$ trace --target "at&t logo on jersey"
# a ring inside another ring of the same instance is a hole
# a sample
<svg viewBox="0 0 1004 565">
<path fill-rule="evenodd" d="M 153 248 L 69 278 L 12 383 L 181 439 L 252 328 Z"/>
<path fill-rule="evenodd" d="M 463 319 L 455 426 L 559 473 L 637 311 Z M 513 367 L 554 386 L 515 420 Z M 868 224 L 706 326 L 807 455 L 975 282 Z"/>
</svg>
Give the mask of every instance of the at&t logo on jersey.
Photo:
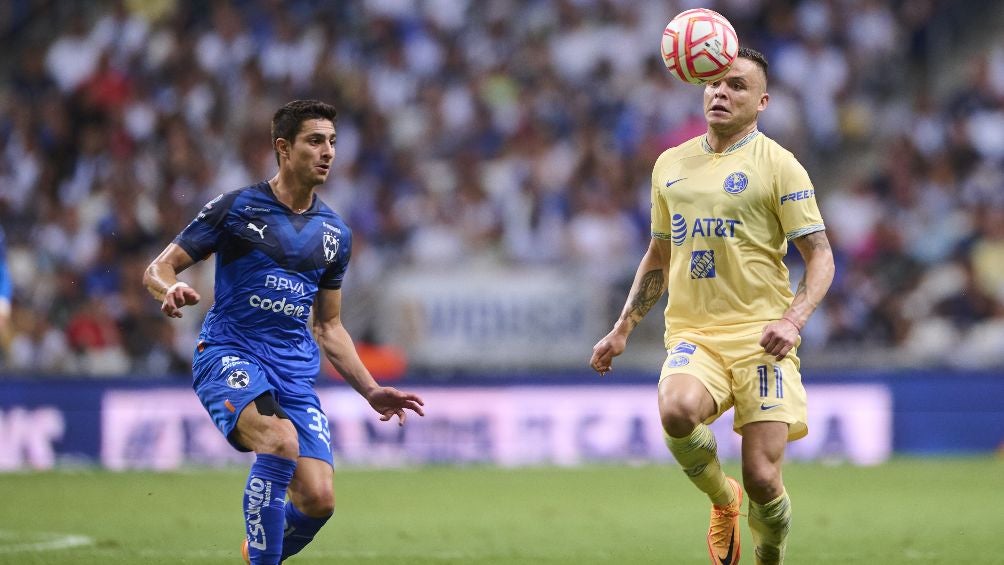
<svg viewBox="0 0 1004 565">
<path fill-rule="evenodd" d="M 692 237 L 699 237 L 710 238 L 714 237 L 725 238 L 736 238 L 737 227 L 742 225 L 741 221 L 736 219 L 715 217 L 695 218 L 692 227 L 688 229 L 687 219 L 681 214 L 677 213 L 672 216 L 671 227 L 671 242 L 678 247 L 684 243 L 688 234 Z"/>
<path fill-rule="evenodd" d="M 683 244 L 686 238 L 687 232 L 687 223 L 685 218 L 680 214 L 674 214 L 672 220 L 672 231 L 671 240 L 674 245 L 679 246 Z"/>
</svg>

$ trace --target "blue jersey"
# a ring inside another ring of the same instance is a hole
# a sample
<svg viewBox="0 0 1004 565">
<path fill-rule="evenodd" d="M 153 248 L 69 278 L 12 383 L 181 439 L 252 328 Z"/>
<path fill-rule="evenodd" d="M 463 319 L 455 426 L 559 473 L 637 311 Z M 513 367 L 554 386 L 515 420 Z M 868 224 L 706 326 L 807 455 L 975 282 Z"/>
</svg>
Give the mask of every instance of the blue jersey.
<svg viewBox="0 0 1004 565">
<path fill-rule="evenodd" d="M 295 214 L 278 201 L 267 181 L 218 196 L 209 202 L 174 241 L 197 262 L 216 252 L 215 302 L 207 314 L 199 336 L 200 344 L 233 346 L 252 353 L 285 379 L 314 381 L 319 371 L 319 350 L 307 324 L 318 289 L 340 289 L 351 254 L 351 232 L 339 216 L 317 197 L 305 214 Z"/>
<path fill-rule="evenodd" d="M 12 284 L 8 268 L 7 259 L 7 246 L 6 237 L 4 231 L 0 227 L 0 299 L 10 302 L 12 293 Z"/>
</svg>

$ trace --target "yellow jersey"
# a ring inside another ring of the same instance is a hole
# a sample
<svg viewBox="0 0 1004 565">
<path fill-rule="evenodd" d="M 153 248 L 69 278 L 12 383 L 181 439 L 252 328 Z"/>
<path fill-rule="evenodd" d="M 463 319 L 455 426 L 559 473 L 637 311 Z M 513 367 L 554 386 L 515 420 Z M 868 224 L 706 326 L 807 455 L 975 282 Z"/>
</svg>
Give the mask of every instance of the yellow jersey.
<svg viewBox="0 0 1004 565">
<path fill-rule="evenodd" d="M 825 228 L 808 174 L 791 153 L 755 129 L 721 154 L 713 151 L 703 135 L 662 152 L 653 169 L 651 221 L 652 237 L 672 242 L 668 281 L 669 300 L 665 313 L 667 335 L 684 330 L 743 329 L 741 325 L 761 325 L 781 317 L 793 299 L 788 272 L 783 262 L 788 241 Z"/>
</svg>

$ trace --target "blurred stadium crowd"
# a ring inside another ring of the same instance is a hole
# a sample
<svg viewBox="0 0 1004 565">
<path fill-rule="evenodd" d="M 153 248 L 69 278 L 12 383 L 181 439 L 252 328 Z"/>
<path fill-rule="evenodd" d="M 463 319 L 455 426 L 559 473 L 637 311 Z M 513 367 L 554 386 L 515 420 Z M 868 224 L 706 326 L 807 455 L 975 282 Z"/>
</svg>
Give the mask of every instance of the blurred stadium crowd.
<svg viewBox="0 0 1004 565">
<path fill-rule="evenodd" d="M 186 374 L 201 312 L 169 324 L 140 285 L 142 269 L 215 195 L 270 177 L 275 165 L 268 135 L 271 113 L 290 98 L 319 98 L 339 107 L 336 169 L 321 194 L 356 231 L 356 247 L 346 289 L 375 289 L 400 266 L 485 268 L 540 265 L 566 269 L 607 285 L 620 301 L 647 241 L 650 169 L 661 150 L 703 132 L 700 89 L 672 81 L 657 54 L 662 28 L 675 13 L 696 3 L 659 0 L 418 0 L 185 2 L 166 0 L 72 3 L 13 0 L 0 7 L 3 79 L 0 83 L 0 222 L 7 232 L 15 296 L 5 358 L 8 373 Z M 867 359 L 886 364 L 1000 363 L 1004 354 L 1004 53 L 999 44 L 969 55 L 952 88 L 934 88 L 931 56 L 952 28 L 953 2 L 933 0 L 758 0 L 700 2 L 727 15 L 743 43 L 765 52 L 771 62 L 770 104 L 760 129 L 794 151 L 813 176 L 839 266 L 834 289 L 805 332 L 803 351 L 846 352 L 845 362 Z M 211 266 L 196 266 L 193 276 L 205 294 L 211 294 Z"/>
</svg>

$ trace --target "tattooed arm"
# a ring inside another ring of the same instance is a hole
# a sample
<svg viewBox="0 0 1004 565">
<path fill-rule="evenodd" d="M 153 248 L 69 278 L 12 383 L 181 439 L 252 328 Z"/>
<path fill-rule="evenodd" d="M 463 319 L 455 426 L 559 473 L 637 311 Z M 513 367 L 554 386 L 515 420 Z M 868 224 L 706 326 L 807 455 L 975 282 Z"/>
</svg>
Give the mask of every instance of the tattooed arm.
<svg viewBox="0 0 1004 565">
<path fill-rule="evenodd" d="M 832 251 L 825 232 L 819 231 L 798 238 L 792 241 L 804 259 L 805 272 L 798 285 L 795 296 L 791 304 L 780 319 L 765 326 L 760 343 L 766 351 L 780 360 L 794 347 L 800 332 L 827 292 L 833 279 L 835 270 Z"/>
<path fill-rule="evenodd" d="M 640 263 L 625 305 L 620 316 L 611 331 L 594 346 L 590 366 L 602 375 L 611 369 L 613 359 L 624 351 L 629 335 L 649 311 L 661 298 L 667 288 L 668 270 L 672 244 L 666 240 L 652 238 L 648 249 Z"/>
<path fill-rule="evenodd" d="M 791 305 L 785 313 L 783 317 L 792 319 L 801 329 L 821 302 L 832 282 L 835 272 L 834 260 L 831 248 L 825 232 L 821 231 L 806 235 L 793 241 L 802 256 L 806 266 L 803 276 L 799 283 L 796 294 Z"/>
</svg>

